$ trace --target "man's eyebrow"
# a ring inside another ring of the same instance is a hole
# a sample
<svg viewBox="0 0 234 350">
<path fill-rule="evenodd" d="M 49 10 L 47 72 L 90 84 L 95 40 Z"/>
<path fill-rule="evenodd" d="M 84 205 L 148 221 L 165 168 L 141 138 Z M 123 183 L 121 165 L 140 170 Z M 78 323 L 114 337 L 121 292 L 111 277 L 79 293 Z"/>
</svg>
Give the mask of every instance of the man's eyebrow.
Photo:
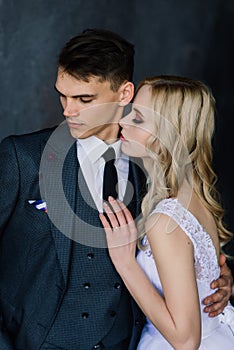
<svg viewBox="0 0 234 350">
<path fill-rule="evenodd" d="M 78 95 L 71 96 L 69 97 L 76 98 L 93 98 L 97 96 L 97 94 L 80 94 Z M 66 96 L 64 95 L 57 89 L 55 85 L 54 84 L 54 88 L 57 93 L 62 96 Z"/>
</svg>

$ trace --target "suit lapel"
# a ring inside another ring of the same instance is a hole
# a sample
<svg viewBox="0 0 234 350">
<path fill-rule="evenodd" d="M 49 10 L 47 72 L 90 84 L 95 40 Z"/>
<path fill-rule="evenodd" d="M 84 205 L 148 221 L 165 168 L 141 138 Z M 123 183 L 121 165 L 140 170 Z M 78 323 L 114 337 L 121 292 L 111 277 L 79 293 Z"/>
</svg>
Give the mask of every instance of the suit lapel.
<svg viewBox="0 0 234 350">
<path fill-rule="evenodd" d="M 53 133 L 45 146 L 44 142 L 41 146 L 43 150 L 43 152 L 41 159 L 40 176 L 40 188 L 42 198 L 46 200 L 48 212 L 51 224 L 51 230 L 54 241 L 56 251 L 63 275 L 65 284 L 67 283 L 72 240 L 71 241 L 73 226 L 76 191 L 77 171 L 77 167 L 76 146 L 75 141 L 71 136 L 65 125 L 62 125 L 62 129 L 56 129 L 54 135 Z"/>
</svg>

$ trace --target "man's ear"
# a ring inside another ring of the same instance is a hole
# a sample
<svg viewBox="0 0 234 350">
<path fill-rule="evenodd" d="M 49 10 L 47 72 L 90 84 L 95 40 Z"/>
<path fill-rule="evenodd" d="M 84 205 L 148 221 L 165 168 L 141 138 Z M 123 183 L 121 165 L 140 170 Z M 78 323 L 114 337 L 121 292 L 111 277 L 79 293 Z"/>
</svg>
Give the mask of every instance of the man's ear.
<svg viewBox="0 0 234 350">
<path fill-rule="evenodd" d="M 128 82 L 123 83 L 120 88 L 120 101 L 119 106 L 123 106 L 123 107 L 130 103 L 134 95 L 134 84 L 132 82 L 126 81 Z"/>
</svg>

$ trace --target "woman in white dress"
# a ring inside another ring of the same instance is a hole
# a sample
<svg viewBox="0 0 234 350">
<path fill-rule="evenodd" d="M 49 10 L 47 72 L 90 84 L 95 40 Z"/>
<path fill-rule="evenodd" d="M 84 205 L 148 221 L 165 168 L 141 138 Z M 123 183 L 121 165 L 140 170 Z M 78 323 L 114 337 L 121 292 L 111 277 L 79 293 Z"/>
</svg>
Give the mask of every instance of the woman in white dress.
<svg viewBox="0 0 234 350">
<path fill-rule="evenodd" d="M 215 186 L 217 178 L 212 167 L 212 137 L 214 129 L 214 117 L 215 101 L 208 87 L 201 82 L 188 78 L 168 76 L 161 76 L 144 80 L 139 84 L 131 113 L 121 120 L 122 132 L 122 151 L 133 157 L 141 157 L 149 177 L 149 187 L 148 192 L 142 203 L 142 217 L 136 226 L 129 211 L 122 202 L 109 197 L 109 205 L 104 204 L 104 208 L 109 218 L 111 225 L 101 213 L 100 218 L 105 229 L 110 256 L 115 266 L 133 297 L 146 315 L 146 321 L 137 350 L 163 350 L 170 349 L 187 350 L 200 349 L 221 350 L 234 350 L 234 309 L 229 302 L 222 314 L 211 318 L 203 310 L 202 300 L 211 292 L 210 283 L 220 275 L 218 260 L 221 245 L 231 239 L 232 234 L 225 226 L 222 220 L 224 212 L 220 204 Z M 139 251 L 136 258 L 136 238 L 138 238 Z"/>
</svg>

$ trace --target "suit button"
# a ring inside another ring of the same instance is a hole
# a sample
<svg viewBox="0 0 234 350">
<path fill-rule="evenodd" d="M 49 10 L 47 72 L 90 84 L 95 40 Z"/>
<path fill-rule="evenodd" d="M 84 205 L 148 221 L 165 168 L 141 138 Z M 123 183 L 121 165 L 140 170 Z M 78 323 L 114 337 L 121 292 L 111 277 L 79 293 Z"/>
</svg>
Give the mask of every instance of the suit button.
<svg viewBox="0 0 234 350">
<path fill-rule="evenodd" d="M 92 285 L 88 282 L 86 283 L 84 283 L 83 286 L 85 289 L 89 289 L 91 286 Z"/>
<path fill-rule="evenodd" d="M 82 312 L 82 317 L 83 319 L 87 319 L 89 317 L 89 313 L 85 312 L 83 314 Z"/>
<path fill-rule="evenodd" d="M 135 321 L 135 325 L 137 326 L 141 324 L 141 323 L 137 318 Z"/>
<path fill-rule="evenodd" d="M 110 316 L 113 317 L 117 316 L 116 315 L 116 312 L 113 310 L 110 311 Z"/>
<path fill-rule="evenodd" d="M 93 350 L 102 349 L 103 345 L 102 343 L 99 343 L 93 346 Z"/>
<path fill-rule="evenodd" d="M 94 254 L 92 253 L 88 253 L 87 256 L 88 259 L 91 260 L 94 258 Z"/>
<path fill-rule="evenodd" d="M 117 282 L 116 284 L 115 282 L 114 288 L 116 289 L 120 289 L 121 288 L 121 284 Z"/>
</svg>

